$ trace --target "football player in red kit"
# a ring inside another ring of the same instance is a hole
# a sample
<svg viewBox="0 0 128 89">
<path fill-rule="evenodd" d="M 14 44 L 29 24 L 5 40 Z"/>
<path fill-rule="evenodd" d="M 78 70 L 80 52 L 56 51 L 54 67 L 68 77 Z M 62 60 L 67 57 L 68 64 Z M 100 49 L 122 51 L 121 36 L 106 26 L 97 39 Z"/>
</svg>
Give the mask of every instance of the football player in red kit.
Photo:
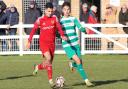
<svg viewBox="0 0 128 89">
<path fill-rule="evenodd" d="M 62 39 L 65 40 L 67 40 L 67 37 L 64 36 L 64 33 L 60 24 L 58 21 L 56 16 L 52 15 L 53 10 L 53 6 L 52 3 L 48 2 L 47 4 L 46 2 L 45 12 L 44 16 L 41 17 L 37 19 L 37 20 L 34 24 L 34 26 L 32 30 L 28 39 L 27 48 L 30 48 L 30 44 L 32 40 L 34 34 L 38 28 L 39 26 L 40 28 L 40 35 L 39 39 L 40 49 L 42 53 L 42 54 L 45 59 L 41 64 L 37 65 L 36 65 L 34 70 L 33 75 L 37 74 L 38 70 L 43 70 L 43 69 L 47 70 L 49 82 L 50 85 L 53 85 L 52 74 L 52 65 L 54 54 L 55 48 L 55 44 L 56 28 L 57 28 L 60 34 Z"/>
</svg>

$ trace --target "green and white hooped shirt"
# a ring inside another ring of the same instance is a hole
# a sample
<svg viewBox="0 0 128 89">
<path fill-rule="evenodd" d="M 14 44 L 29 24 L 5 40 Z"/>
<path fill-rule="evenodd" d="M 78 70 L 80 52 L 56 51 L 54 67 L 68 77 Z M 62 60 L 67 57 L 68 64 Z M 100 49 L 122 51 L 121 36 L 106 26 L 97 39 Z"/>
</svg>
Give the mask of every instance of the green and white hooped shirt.
<svg viewBox="0 0 128 89">
<path fill-rule="evenodd" d="M 63 48 L 70 47 L 70 46 L 74 46 L 78 45 L 78 39 L 76 31 L 76 26 L 80 31 L 85 32 L 87 32 L 84 30 L 86 29 L 82 27 L 80 23 L 77 19 L 77 18 L 69 16 L 68 18 L 62 17 L 62 20 L 61 18 L 60 22 L 62 26 L 62 28 L 64 32 L 65 36 L 69 37 L 68 38 L 68 40 L 67 41 L 63 40 L 62 39 L 62 44 Z"/>
</svg>

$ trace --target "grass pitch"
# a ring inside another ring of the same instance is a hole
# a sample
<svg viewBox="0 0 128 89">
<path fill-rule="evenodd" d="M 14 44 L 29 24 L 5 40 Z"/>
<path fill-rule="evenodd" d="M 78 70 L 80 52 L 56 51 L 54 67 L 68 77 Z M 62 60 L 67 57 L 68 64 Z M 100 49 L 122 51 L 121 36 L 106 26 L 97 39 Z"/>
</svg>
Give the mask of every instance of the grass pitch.
<svg viewBox="0 0 128 89">
<path fill-rule="evenodd" d="M 65 85 L 64 89 L 128 89 L 128 56 L 126 55 L 86 55 L 81 58 L 83 58 L 84 68 L 86 71 L 88 75 L 88 78 L 97 86 L 90 88 L 86 87 L 83 81 L 80 76 L 77 72 L 71 73 L 68 67 L 68 61 L 66 56 L 64 55 L 55 55 L 53 66 L 53 79 L 54 79 L 58 76 L 63 75 L 66 80 L 66 87 Z M 47 74 L 45 70 L 39 72 L 37 76 L 32 76 L 33 66 L 34 64 L 38 64 L 41 63 L 42 59 L 41 55 L 25 55 L 21 57 L 19 56 L 0 56 L 0 89 L 50 89 L 48 82 Z"/>
</svg>

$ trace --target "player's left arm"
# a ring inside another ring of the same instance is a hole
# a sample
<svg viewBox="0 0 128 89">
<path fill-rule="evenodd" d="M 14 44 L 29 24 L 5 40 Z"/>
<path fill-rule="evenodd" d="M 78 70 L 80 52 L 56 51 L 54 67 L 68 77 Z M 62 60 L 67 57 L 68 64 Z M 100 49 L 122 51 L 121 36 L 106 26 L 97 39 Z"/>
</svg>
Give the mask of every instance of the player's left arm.
<svg viewBox="0 0 128 89">
<path fill-rule="evenodd" d="M 86 29 L 83 27 L 82 26 L 79 21 L 75 18 L 74 21 L 74 23 L 79 30 L 85 33 L 86 33 Z"/>
</svg>

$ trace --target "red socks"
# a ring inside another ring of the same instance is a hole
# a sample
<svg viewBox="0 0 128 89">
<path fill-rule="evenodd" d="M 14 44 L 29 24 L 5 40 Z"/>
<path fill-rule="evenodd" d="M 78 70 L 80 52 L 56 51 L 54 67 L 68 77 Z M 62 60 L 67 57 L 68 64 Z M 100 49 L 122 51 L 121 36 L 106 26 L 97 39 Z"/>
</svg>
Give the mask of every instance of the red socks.
<svg viewBox="0 0 128 89">
<path fill-rule="evenodd" d="M 39 64 L 38 66 L 38 70 L 42 70 L 47 68 L 47 66 L 43 66 L 43 64 Z"/>
<path fill-rule="evenodd" d="M 47 72 L 49 81 L 51 78 L 52 80 L 52 65 L 48 65 L 47 68 Z"/>
<path fill-rule="evenodd" d="M 43 66 L 43 64 L 39 64 L 38 67 L 39 70 L 43 70 L 43 69 L 47 70 L 48 79 L 50 79 L 48 80 L 52 79 L 52 65 L 49 65 Z"/>
</svg>

